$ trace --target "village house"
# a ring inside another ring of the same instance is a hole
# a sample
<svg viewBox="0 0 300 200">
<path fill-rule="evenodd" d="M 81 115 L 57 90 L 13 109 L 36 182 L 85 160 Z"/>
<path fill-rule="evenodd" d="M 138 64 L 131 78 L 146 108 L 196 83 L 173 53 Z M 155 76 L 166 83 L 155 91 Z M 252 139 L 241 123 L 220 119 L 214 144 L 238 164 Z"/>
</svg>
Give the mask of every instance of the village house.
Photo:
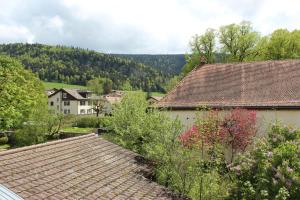
<svg viewBox="0 0 300 200">
<path fill-rule="evenodd" d="M 93 108 L 96 106 L 95 100 L 98 100 L 94 98 L 93 99 L 92 92 L 87 90 L 71 89 L 61 88 L 63 89 L 57 89 L 53 92 L 47 91 L 49 95 L 48 96 L 48 104 L 49 108 L 57 112 L 65 114 L 83 115 L 86 114 L 94 114 L 95 112 Z"/>
<path fill-rule="evenodd" d="M 170 199 L 183 199 L 183 198 L 160 185 L 147 178 L 151 173 L 151 169 L 140 155 L 107 141 L 93 133 L 87 135 L 35 145 L 0 152 L 0 199 L 16 200 L 57 199 L 147 199 L 151 200 Z"/>
<path fill-rule="evenodd" d="M 173 118 L 178 117 L 187 128 L 191 127 L 195 121 L 195 114 L 199 107 L 208 107 L 214 109 L 227 110 L 233 108 L 243 108 L 256 110 L 259 128 L 261 132 L 266 130 L 269 125 L 277 120 L 285 124 L 294 126 L 300 129 L 300 60 L 283 60 L 281 61 L 265 61 L 253 62 L 200 65 L 193 70 L 172 90 L 162 99 L 157 104 L 158 107 L 165 110 L 166 113 Z"/>
<path fill-rule="evenodd" d="M 113 90 L 111 93 L 104 95 L 100 96 L 96 96 L 93 92 L 88 90 L 72 89 L 60 88 L 62 89 L 57 89 L 53 89 L 45 90 L 48 97 L 48 103 L 49 109 L 51 109 L 58 113 L 68 114 L 81 115 L 92 114 L 96 114 L 95 107 L 96 109 L 99 104 L 103 104 L 103 109 L 101 113 L 107 114 L 111 113 L 113 104 L 120 102 L 123 96 L 124 95 L 122 91 Z"/>
<path fill-rule="evenodd" d="M 162 98 L 163 97 L 157 96 L 151 96 L 146 100 L 150 103 L 148 104 L 154 104 L 159 102 Z"/>
</svg>

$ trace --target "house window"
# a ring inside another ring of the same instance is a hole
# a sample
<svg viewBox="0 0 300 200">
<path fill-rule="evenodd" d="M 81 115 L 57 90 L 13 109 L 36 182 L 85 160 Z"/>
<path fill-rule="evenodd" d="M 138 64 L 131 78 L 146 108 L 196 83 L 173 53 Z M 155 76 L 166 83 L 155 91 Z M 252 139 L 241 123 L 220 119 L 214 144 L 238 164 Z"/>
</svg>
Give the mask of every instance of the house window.
<svg viewBox="0 0 300 200">
<path fill-rule="evenodd" d="M 80 112 L 80 114 L 85 114 L 85 109 L 81 109 Z"/>
<path fill-rule="evenodd" d="M 87 114 L 92 114 L 92 109 L 88 109 L 87 112 Z"/>
<path fill-rule="evenodd" d="M 57 98 L 57 102 L 59 102 L 59 98 Z"/>
<path fill-rule="evenodd" d="M 50 106 L 53 106 L 54 104 L 54 102 L 52 100 L 50 103 Z"/>
<path fill-rule="evenodd" d="M 64 101 L 64 106 L 70 106 L 70 101 Z"/>
<path fill-rule="evenodd" d="M 91 106 L 92 105 L 92 101 L 88 101 L 88 105 Z"/>
<path fill-rule="evenodd" d="M 67 93 L 63 93 L 63 98 L 67 98 Z"/>
<path fill-rule="evenodd" d="M 59 105 L 57 105 L 57 110 L 59 110 Z"/>
<path fill-rule="evenodd" d="M 80 105 L 83 106 L 85 105 L 85 101 L 80 101 Z"/>
</svg>

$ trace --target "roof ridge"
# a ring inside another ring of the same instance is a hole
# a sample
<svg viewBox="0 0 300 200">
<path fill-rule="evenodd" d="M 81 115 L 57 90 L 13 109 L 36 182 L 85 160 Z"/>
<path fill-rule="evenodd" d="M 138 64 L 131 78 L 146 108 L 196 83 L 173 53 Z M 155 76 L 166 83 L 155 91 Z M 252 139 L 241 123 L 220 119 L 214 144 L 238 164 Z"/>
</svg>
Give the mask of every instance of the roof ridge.
<svg viewBox="0 0 300 200">
<path fill-rule="evenodd" d="M 51 141 L 44 143 L 36 144 L 28 146 L 18 148 L 7 150 L 0 152 L 0 156 L 2 156 L 17 153 L 23 151 L 31 150 L 32 149 L 41 148 L 45 146 L 49 146 L 51 145 L 63 143 L 73 141 L 90 137 L 97 136 L 95 133 L 92 133 L 88 134 L 80 136 L 64 139 L 54 140 L 56 141 Z"/>
</svg>

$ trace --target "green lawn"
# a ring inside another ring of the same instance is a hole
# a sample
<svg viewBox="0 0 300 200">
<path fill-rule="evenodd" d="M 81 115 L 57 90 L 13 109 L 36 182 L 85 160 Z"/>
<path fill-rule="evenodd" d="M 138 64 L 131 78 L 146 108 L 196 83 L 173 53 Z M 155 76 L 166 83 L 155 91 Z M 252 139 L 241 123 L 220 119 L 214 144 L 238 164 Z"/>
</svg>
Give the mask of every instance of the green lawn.
<svg viewBox="0 0 300 200">
<path fill-rule="evenodd" d="M 87 87 L 86 86 L 78 85 L 74 85 L 62 83 L 50 82 L 44 82 L 43 80 L 43 83 L 46 89 L 50 89 L 57 88 L 57 89 L 64 88 L 70 88 L 83 89 L 87 89 Z"/>
<path fill-rule="evenodd" d="M 92 131 L 96 128 L 87 128 L 71 127 L 65 127 L 67 128 L 63 128 L 62 131 L 67 132 L 82 133 L 89 133 L 94 132 Z"/>
</svg>

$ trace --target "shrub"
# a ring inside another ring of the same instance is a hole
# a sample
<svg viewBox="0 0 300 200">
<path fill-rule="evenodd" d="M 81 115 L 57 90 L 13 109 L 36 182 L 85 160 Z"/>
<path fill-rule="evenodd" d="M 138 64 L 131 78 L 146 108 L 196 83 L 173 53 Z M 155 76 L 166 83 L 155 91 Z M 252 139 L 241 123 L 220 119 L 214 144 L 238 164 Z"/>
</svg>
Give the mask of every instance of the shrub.
<svg viewBox="0 0 300 200">
<path fill-rule="evenodd" d="M 41 143 L 46 141 L 45 129 L 42 128 L 38 126 L 31 125 L 27 125 L 25 126 L 24 126 L 13 133 L 10 138 L 11 145 L 18 147 L 31 145 Z"/>
<path fill-rule="evenodd" d="M 2 136 L 4 137 L 0 137 L 0 145 L 2 145 L 7 144 L 8 140 L 8 137 L 6 136 Z"/>
<path fill-rule="evenodd" d="M 108 124 L 109 123 L 108 120 L 109 117 L 103 117 L 89 116 L 87 117 L 81 117 L 77 118 L 73 124 L 73 127 L 86 128 L 93 128 L 106 127 Z"/>
<path fill-rule="evenodd" d="M 300 151 L 300 143 L 299 141 L 300 131 L 283 126 L 279 124 L 276 124 L 271 127 L 268 139 L 259 139 L 251 150 L 246 152 L 245 154 L 238 157 L 231 167 L 232 174 L 237 178 L 236 187 L 231 192 L 231 199 L 276 199 L 280 200 L 287 199 L 285 200 L 300 199 L 300 159 L 299 155 Z"/>
</svg>

